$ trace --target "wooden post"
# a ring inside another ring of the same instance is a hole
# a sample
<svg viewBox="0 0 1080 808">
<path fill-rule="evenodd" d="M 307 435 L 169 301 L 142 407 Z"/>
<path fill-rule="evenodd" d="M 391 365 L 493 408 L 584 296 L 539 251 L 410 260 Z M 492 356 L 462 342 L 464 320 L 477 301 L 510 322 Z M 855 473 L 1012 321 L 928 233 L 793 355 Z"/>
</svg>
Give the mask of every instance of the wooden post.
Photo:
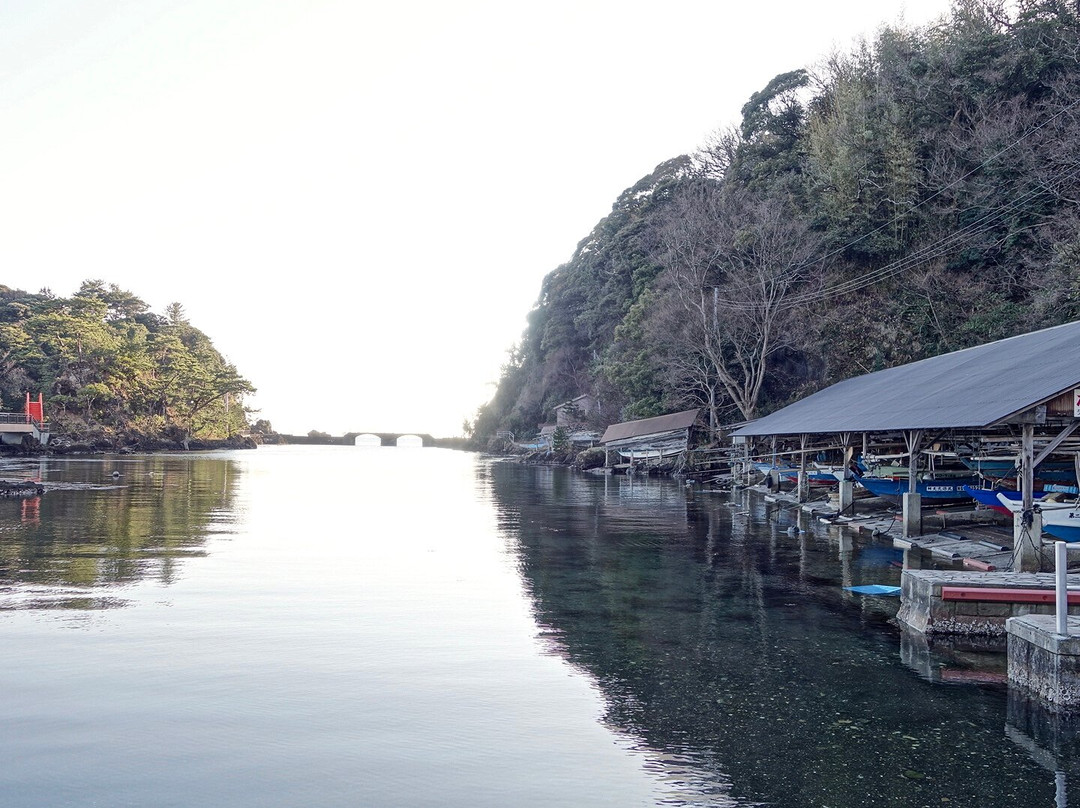
<svg viewBox="0 0 1080 808">
<path fill-rule="evenodd" d="M 808 496 L 807 465 L 806 447 L 809 441 L 809 436 L 803 433 L 800 437 L 800 463 L 797 484 L 797 501 L 801 503 L 806 501 Z"/>
<path fill-rule="evenodd" d="M 1039 549 L 1041 544 L 1042 522 L 1041 514 L 1035 513 L 1033 509 L 1034 500 L 1033 495 L 1034 423 L 1023 423 L 1022 428 L 1022 439 L 1019 474 L 1022 497 L 1022 510 L 1014 515 L 1013 533 L 1014 543 L 1011 572 L 1039 571 Z"/>
<path fill-rule="evenodd" d="M 1030 510 L 1033 506 L 1033 484 L 1034 436 L 1034 424 L 1026 423 L 1022 425 L 1022 437 L 1020 477 L 1023 510 Z"/>
</svg>

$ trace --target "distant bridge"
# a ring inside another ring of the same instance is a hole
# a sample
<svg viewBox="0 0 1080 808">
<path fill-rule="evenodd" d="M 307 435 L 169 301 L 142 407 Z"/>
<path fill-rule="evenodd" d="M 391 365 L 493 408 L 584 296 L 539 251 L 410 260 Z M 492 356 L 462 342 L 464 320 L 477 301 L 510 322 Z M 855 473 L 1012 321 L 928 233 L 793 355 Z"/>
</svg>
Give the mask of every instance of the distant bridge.
<svg viewBox="0 0 1080 808">
<path fill-rule="evenodd" d="M 358 437 L 370 435 L 379 438 L 381 446 L 397 446 L 400 438 L 412 437 L 420 439 L 423 447 L 433 447 L 439 445 L 438 441 L 430 435 L 425 433 L 413 433 L 409 432 L 403 433 L 356 432 L 355 432 L 349 432 L 344 435 L 343 441 L 348 444 L 354 445 Z"/>
<path fill-rule="evenodd" d="M 357 437 L 369 435 L 378 438 L 381 446 L 397 446 L 399 438 L 408 437 L 414 437 L 419 439 L 424 447 L 434 447 L 443 445 L 443 442 L 426 433 L 403 432 L 399 433 L 365 432 L 349 432 L 342 436 L 332 436 L 327 434 L 307 435 L 298 435 L 278 434 L 279 439 L 286 444 L 309 445 L 332 445 L 355 446 Z"/>
</svg>

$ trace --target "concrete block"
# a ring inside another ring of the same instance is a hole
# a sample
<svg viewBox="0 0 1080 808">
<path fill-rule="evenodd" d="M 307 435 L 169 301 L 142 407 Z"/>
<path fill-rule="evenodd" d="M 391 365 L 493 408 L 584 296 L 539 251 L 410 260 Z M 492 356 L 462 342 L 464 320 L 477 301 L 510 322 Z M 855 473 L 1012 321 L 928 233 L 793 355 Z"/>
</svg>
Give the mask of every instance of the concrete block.
<svg viewBox="0 0 1080 808">
<path fill-rule="evenodd" d="M 1010 618 L 1006 624 L 1008 639 L 1008 675 L 1010 683 L 1029 693 L 1055 710 L 1070 712 L 1080 711 L 1080 618 L 1068 618 L 1068 636 L 1057 635 L 1054 615 L 1029 615 Z"/>
</svg>

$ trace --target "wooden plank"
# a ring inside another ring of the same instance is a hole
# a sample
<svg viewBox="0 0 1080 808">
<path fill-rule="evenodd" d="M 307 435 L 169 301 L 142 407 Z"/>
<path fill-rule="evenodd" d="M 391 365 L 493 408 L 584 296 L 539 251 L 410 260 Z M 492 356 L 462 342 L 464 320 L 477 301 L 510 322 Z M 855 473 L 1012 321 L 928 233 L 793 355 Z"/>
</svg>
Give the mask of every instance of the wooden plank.
<svg viewBox="0 0 1080 808">
<path fill-rule="evenodd" d="M 941 586 L 941 599 L 945 601 L 968 601 L 1001 602 L 1043 604 L 1054 604 L 1056 600 L 1056 592 L 1051 589 L 1035 589 L 983 587 Z M 1080 592 L 1068 592 L 1068 601 L 1069 605 L 1080 605 Z"/>
</svg>

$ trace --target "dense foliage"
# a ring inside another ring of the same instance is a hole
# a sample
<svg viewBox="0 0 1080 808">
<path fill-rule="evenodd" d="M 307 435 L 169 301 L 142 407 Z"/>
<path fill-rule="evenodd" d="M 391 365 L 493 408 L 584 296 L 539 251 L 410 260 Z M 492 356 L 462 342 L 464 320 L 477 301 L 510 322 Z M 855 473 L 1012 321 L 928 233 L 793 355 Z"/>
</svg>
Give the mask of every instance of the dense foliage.
<svg viewBox="0 0 1080 808">
<path fill-rule="evenodd" d="M 59 435 L 75 441 L 139 445 L 166 439 L 187 447 L 192 440 L 224 439 L 240 432 L 246 425 L 247 416 L 242 397 L 255 389 L 218 353 L 207 336 L 189 323 L 180 304 L 172 303 L 163 317 L 150 312 L 147 304 L 126 290 L 94 280 L 85 282 L 74 296 L 62 299 L 45 290 L 35 294 L 0 286 L 0 410 L 22 412 L 25 393 L 44 392 L 46 417 Z"/>
<path fill-rule="evenodd" d="M 842 378 L 1075 319 L 1080 313 L 1080 22 L 1078 4 L 1047 0 L 958 0 L 949 16 L 925 28 L 888 27 L 814 68 L 781 73 L 743 106 L 741 126 L 718 133 L 701 153 L 670 160 L 624 193 L 568 262 L 547 276 L 520 343 L 512 351 L 493 401 L 481 408 L 471 429 L 481 439 L 503 428 L 527 435 L 551 417 L 552 406 L 588 391 L 602 402 L 600 422 L 613 422 L 691 406 L 704 406 L 715 424 L 751 418 Z"/>
</svg>

